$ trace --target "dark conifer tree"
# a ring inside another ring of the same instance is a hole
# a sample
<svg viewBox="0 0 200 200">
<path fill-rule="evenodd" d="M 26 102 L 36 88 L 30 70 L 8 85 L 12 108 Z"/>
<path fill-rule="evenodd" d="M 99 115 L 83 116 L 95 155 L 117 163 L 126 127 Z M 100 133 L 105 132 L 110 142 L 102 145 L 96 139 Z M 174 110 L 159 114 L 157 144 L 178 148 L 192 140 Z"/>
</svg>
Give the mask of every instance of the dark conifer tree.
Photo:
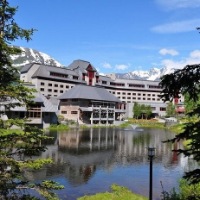
<svg viewBox="0 0 200 200">
<path fill-rule="evenodd" d="M 162 77 L 160 85 L 163 89 L 162 92 L 162 96 L 163 100 L 168 101 L 172 101 L 174 98 L 179 97 L 180 94 L 187 95 L 187 101 L 193 101 L 194 105 L 195 105 L 194 109 L 190 109 L 187 113 L 188 118 L 188 122 L 184 124 L 184 128 L 182 132 L 169 141 L 167 142 L 174 142 L 188 139 L 189 143 L 186 148 L 183 149 L 173 150 L 179 153 L 183 153 L 186 156 L 192 156 L 195 161 L 200 162 L 200 105 L 199 101 L 200 87 L 200 64 L 195 65 L 188 65 L 182 69 L 178 70 L 171 74 L 168 74 Z M 196 169 L 186 173 L 184 177 L 192 183 L 196 183 L 200 182 L 200 169 Z"/>
<path fill-rule="evenodd" d="M 12 63 L 9 56 L 21 53 L 21 50 L 11 45 L 14 40 L 21 39 L 30 40 L 34 30 L 32 29 L 26 29 L 20 28 L 14 19 L 15 14 L 17 10 L 17 7 L 10 7 L 8 0 L 0 0 L 0 109 L 0 182 L 0 199 L 9 199 L 13 200 L 22 199 L 38 199 L 30 195 L 29 189 L 34 190 L 47 199 L 57 199 L 56 195 L 51 191 L 62 188 L 60 185 L 52 181 L 45 181 L 36 184 L 30 183 L 23 178 L 23 172 L 29 169 L 38 169 L 44 165 L 52 161 L 48 159 L 38 159 L 34 160 L 30 157 L 38 154 L 39 152 L 45 151 L 46 147 L 41 144 L 41 140 L 47 138 L 39 128 L 32 128 L 26 125 L 26 120 L 20 120 L 11 119 L 7 120 L 2 120 L 1 117 L 4 111 L 16 106 L 26 106 L 27 110 L 32 100 L 34 90 L 27 88 L 20 81 L 18 72 L 16 68 L 12 66 Z M 13 125 L 21 126 L 21 130 L 13 130 L 9 128 Z"/>
</svg>

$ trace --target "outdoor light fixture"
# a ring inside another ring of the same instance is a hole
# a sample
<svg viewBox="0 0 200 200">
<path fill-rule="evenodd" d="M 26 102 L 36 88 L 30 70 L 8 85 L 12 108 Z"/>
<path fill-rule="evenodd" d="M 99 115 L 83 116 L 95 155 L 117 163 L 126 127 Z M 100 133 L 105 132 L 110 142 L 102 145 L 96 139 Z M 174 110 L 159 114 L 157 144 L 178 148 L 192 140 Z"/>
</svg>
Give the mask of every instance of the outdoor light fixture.
<svg viewBox="0 0 200 200">
<path fill-rule="evenodd" d="M 155 148 L 153 147 L 148 147 L 148 157 L 150 161 L 150 169 L 149 184 L 149 200 L 152 200 L 152 190 L 153 186 L 152 188 L 153 184 L 152 180 L 153 176 L 153 159 L 155 155 Z"/>
<path fill-rule="evenodd" d="M 148 147 L 148 154 L 149 160 L 150 158 L 155 156 L 155 148 L 153 147 Z"/>
</svg>

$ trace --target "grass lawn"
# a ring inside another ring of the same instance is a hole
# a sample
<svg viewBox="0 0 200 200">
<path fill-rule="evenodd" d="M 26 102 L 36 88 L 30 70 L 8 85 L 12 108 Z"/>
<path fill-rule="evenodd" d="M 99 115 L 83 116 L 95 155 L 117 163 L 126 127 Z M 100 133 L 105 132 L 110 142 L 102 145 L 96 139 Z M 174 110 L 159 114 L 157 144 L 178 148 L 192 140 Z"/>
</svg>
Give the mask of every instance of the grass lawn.
<svg viewBox="0 0 200 200">
<path fill-rule="evenodd" d="M 123 187 L 113 184 L 111 187 L 111 192 L 98 193 L 94 195 L 88 196 L 84 196 L 77 199 L 79 200 L 147 200 L 147 198 L 137 194 L 132 193 L 131 191 L 124 187 Z"/>
</svg>

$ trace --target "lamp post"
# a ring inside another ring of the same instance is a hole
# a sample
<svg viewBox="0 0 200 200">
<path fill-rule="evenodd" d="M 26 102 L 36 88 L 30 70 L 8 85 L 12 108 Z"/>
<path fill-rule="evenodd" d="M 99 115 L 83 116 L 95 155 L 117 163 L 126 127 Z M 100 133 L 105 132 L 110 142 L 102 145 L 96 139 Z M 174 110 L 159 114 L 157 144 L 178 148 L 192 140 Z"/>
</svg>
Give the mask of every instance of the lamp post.
<svg viewBox="0 0 200 200">
<path fill-rule="evenodd" d="M 148 147 L 148 157 L 150 161 L 150 169 L 149 184 L 149 200 L 152 200 L 152 192 L 153 188 L 152 190 L 153 183 L 152 181 L 153 175 L 153 169 L 152 171 L 153 167 L 152 169 L 153 165 L 153 159 L 155 155 L 155 148 L 153 147 Z"/>
</svg>

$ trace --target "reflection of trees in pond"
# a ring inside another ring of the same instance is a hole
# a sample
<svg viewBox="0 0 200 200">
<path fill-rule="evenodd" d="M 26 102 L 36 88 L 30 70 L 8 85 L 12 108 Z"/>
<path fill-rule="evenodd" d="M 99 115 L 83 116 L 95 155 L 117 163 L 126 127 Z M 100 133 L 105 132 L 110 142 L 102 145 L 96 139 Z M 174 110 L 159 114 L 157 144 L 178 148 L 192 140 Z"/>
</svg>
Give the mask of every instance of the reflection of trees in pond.
<svg viewBox="0 0 200 200">
<path fill-rule="evenodd" d="M 124 129 L 116 128 L 91 128 L 89 129 L 74 129 L 59 133 L 58 132 L 57 137 L 59 142 L 48 146 L 48 151 L 43 153 L 43 157 L 51 157 L 55 163 L 47 167 L 46 171 L 42 175 L 49 177 L 63 176 L 73 186 L 78 186 L 83 185 L 94 176 L 99 169 L 110 170 L 114 167 L 122 165 L 131 165 L 133 166 L 148 163 L 147 148 L 149 144 L 153 144 L 156 148 L 156 155 L 154 163 L 162 164 L 166 169 L 175 168 L 183 161 L 170 151 L 175 147 L 168 143 L 162 143 L 163 140 L 173 137 L 173 134 L 164 130 L 144 129 L 144 131 L 125 131 Z M 35 176 L 41 178 L 39 173 Z M 179 148 L 179 144 L 177 144 L 177 148 Z"/>
<path fill-rule="evenodd" d="M 142 133 L 141 134 L 133 135 L 133 139 L 131 140 L 133 140 L 133 144 L 136 145 L 141 145 L 139 144 L 143 145 L 141 146 L 149 144 L 151 140 L 151 135 L 147 133 L 148 134 Z"/>
<path fill-rule="evenodd" d="M 49 136 L 50 137 L 52 138 L 47 139 L 44 141 L 42 141 L 42 144 L 48 145 L 55 144 L 57 139 L 57 130 L 52 130 L 54 131 L 50 130 L 52 131 L 47 130 L 49 131 L 46 130 L 44 133 L 44 134 Z"/>
<path fill-rule="evenodd" d="M 86 166 L 81 166 L 80 169 L 80 174 L 84 176 L 83 177 L 84 182 L 87 182 L 90 178 L 92 174 L 96 171 L 96 166 L 94 165 L 88 165 Z"/>
</svg>

